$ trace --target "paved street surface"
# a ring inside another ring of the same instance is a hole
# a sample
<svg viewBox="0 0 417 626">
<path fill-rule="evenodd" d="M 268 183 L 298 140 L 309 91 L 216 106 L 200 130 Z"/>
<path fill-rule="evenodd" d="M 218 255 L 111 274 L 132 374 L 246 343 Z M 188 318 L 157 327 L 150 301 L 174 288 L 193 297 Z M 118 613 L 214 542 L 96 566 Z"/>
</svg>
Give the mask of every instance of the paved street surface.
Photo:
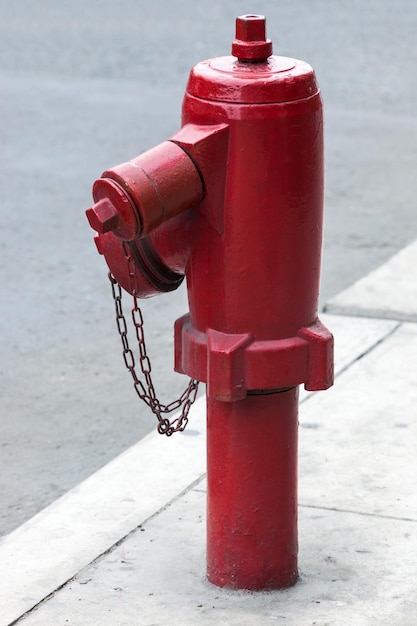
<svg viewBox="0 0 417 626">
<path fill-rule="evenodd" d="M 246 11 L 264 13 L 276 53 L 306 59 L 316 68 L 325 101 L 327 182 L 322 304 L 377 266 L 416 237 L 415 198 L 417 57 L 415 42 L 417 18 L 414 0 L 339 1 L 299 0 L 287 3 L 252 0 L 250 5 L 233 0 L 136 2 L 132 0 L 73 2 L 22 0 L 0 3 L 0 119 L 2 200 L 0 206 L 0 450 L 0 534 L 6 534 L 148 433 L 155 425 L 146 408 L 138 406 L 120 355 L 104 261 L 97 253 L 83 211 L 89 206 L 91 183 L 106 167 L 125 160 L 168 137 L 178 129 L 182 95 L 190 67 L 200 60 L 229 53 L 236 16 Z M 187 382 L 172 372 L 172 325 L 187 307 L 184 290 L 143 303 L 156 382 L 165 401 L 176 397 Z"/>
<path fill-rule="evenodd" d="M 291 589 L 266 593 L 222 590 L 208 583 L 205 577 L 205 522 L 206 514 L 205 409 L 202 397 L 191 410 L 191 428 L 169 440 L 153 433 L 137 443 L 0 542 L 0 626 L 54 626 L 65 623 L 70 626 L 199 625 L 255 626 L 276 623 L 288 626 L 415 626 L 417 611 L 415 584 L 417 541 L 417 498 L 415 486 L 417 473 L 415 408 L 417 400 L 415 357 L 417 349 L 417 241 L 392 260 L 331 300 L 322 319 L 336 333 L 335 386 L 326 392 L 302 393 L 300 406 L 299 521 L 299 582 Z M 407 302 L 407 307 L 400 311 L 400 302 Z M 371 303 L 367 310 L 362 301 Z"/>
</svg>

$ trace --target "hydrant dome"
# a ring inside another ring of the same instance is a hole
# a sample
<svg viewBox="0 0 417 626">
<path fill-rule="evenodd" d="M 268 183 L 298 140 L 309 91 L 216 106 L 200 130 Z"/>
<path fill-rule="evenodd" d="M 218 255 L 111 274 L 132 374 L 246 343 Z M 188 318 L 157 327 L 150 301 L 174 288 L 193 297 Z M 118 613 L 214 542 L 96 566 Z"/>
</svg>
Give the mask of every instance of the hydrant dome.
<svg viewBox="0 0 417 626">
<path fill-rule="evenodd" d="M 280 103 L 309 98 L 318 93 L 319 89 L 313 69 L 308 63 L 287 57 L 271 56 L 265 61 L 260 63 L 250 63 L 242 62 L 231 56 L 213 58 L 199 63 L 191 70 L 187 87 L 187 94 L 204 100 L 242 104 Z"/>
</svg>

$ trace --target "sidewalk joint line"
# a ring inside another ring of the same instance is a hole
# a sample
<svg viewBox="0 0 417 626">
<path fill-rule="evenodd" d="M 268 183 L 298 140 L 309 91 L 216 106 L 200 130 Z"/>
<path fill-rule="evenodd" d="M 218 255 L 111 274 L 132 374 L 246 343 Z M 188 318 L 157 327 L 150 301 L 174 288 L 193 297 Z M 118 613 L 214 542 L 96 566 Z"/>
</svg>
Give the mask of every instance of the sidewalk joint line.
<svg viewBox="0 0 417 626">
<path fill-rule="evenodd" d="M 339 370 L 335 375 L 336 380 L 356 363 L 369 354 L 376 348 L 395 333 L 402 325 L 405 322 L 398 321 L 393 328 L 386 332 L 383 337 L 380 338 L 374 343 L 348 363 Z M 309 400 L 319 392 L 313 392 L 308 395 L 300 400 L 300 404 L 301 404 Z"/>
<path fill-rule="evenodd" d="M 389 338 L 402 326 L 402 322 L 397 322 L 393 328 L 388 331 L 384 336 L 380 338 L 374 343 L 362 352 L 355 358 L 347 364 L 338 372 L 337 377 L 338 377 L 342 374 L 353 365 L 361 360 Z"/>
<path fill-rule="evenodd" d="M 38 609 L 42 604 L 46 604 L 54 595 L 76 579 L 82 571 L 88 569 L 110 553 L 124 542 L 128 538 L 171 506 L 189 492 L 194 490 L 194 487 L 205 479 L 207 473 L 203 473 L 167 503 L 160 508 L 154 513 L 144 520 L 125 535 L 84 566 L 71 577 L 58 586 L 21 615 L 6 626 L 15 626 L 34 611 Z"/>
<path fill-rule="evenodd" d="M 390 520 L 417 523 L 417 519 L 404 517 L 400 517 L 375 513 L 367 512 L 336 508 L 337 507 L 331 507 L 312 505 L 305 504 L 299 503 L 299 507 L 313 509 L 351 514 Z"/>
</svg>

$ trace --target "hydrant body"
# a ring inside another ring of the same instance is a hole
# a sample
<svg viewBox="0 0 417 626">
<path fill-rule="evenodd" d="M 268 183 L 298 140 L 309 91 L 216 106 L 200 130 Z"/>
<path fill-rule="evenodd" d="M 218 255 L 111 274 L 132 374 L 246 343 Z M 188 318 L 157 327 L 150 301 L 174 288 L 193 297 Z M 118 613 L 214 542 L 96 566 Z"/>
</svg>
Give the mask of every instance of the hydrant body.
<svg viewBox="0 0 417 626">
<path fill-rule="evenodd" d="M 207 384 L 207 448 L 208 452 L 207 561 L 208 578 L 217 585 L 244 589 L 269 589 L 289 586 L 297 580 L 297 429 L 298 385 L 302 383 L 310 390 L 325 389 L 333 383 L 332 336 L 317 318 L 322 234 L 323 187 L 323 126 L 320 94 L 312 68 L 304 62 L 271 55 L 271 44 L 265 37 L 265 20 L 259 16 L 244 16 L 237 19 L 237 35 L 232 47 L 235 56 L 221 57 L 200 63 L 192 69 L 184 98 L 181 130 L 162 146 L 155 160 L 150 154 L 106 172 L 95 186 L 95 207 L 88 212 L 91 225 L 99 231 L 97 245 L 121 285 L 131 292 L 131 277 L 126 269 L 126 239 L 135 259 L 137 290 L 144 297 L 176 288 L 186 274 L 190 313 L 175 322 L 175 369 Z M 162 200 L 161 188 L 170 202 Z"/>
</svg>

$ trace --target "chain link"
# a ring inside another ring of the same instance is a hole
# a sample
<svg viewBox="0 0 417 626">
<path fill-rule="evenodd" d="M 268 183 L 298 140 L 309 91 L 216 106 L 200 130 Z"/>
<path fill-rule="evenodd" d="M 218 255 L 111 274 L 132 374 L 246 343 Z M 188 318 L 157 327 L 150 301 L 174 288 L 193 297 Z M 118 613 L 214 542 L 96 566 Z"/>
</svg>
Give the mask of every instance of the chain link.
<svg viewBox="0 0 417 626">
<path fill-rule="evenodd" d="M 153 383 L 151 363 L 147 351 L 145 340 L 143 314 L 138 304 L 137 287 L 134 260 L 127 245 L 124 241 L 123 246 L 128 267 L 130 290 L 132 294 L 133 304 L 131 311 L 131 317 L 136 336 L 139 360 L 139 364 L 144 380 L 140 380 L 136 371 L 136 360 L 128 340 L 128 331 L 126 318 L 122 306 L 122 289 L 110 271 L 108 275 L 111 284 L 112 294 L 114 302 L 117 328 L 121 339 L 124 363 L 132 378 L 134 388 L 139 398 L 147 404 L 158 419 L 158 433 L 170 436 L 175 432 L 184 430 L 188 423 L 188 416 L 191 406 L 196 400 L 199 382 L 191 378 L 187 387 L 178 399 L 163 405 L 156 396 L 155 388 Z M 175 419 L 171 420 L 164 416 L 180 409 L 180 415 Z"/>
</svg>

